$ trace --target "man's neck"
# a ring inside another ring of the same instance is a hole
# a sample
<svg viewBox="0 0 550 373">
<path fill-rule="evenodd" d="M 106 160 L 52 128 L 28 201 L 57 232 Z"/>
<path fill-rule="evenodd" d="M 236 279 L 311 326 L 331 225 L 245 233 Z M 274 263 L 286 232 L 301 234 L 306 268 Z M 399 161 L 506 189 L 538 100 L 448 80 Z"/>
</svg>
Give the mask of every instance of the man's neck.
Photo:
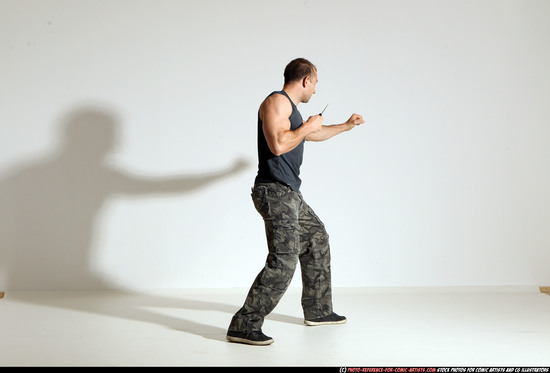
<svg viewBox="0 0 550 373">
<path fill-rule="evenodd" d="M 294 85 L 284 85 L 283 89 L 288 95 L 296 107 L 300 102 L 301 104 L 301 93 L 299 89 Z"/>
</svg>

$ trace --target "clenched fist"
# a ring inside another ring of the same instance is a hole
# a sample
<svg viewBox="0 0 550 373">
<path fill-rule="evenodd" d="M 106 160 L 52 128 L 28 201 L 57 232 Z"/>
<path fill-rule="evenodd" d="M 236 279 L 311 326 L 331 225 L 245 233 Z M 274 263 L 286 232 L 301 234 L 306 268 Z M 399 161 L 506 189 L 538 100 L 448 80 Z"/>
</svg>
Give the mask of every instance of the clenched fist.
<svg viewBox="0 0 550 373">
<path fill-rule="evenodd" d="M 347 130 L 350 130 L 356 126 L 361 124 L 365 123 L 362 116 L 358 114 L 353 114 L 348 120 L 345 124 L 349 127 L 348 128 Z"/>
</svg>

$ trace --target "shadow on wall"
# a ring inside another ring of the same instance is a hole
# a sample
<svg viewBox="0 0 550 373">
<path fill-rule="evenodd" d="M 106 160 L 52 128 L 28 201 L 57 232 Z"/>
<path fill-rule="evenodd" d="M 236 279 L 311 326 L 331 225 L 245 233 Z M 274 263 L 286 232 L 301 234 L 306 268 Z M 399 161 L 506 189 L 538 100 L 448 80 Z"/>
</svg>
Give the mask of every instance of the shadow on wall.
<svg viewBox="0 0 550 373">
<path fill-rule="evenodd" d="M 114 115 L 104 110 L 82 109 L 70 115 L 64 123 L 63 142 L 60 151 L 46 159 L 21 167 L 0 181 L 0 270 L 5 270 L 7 286 L 0 290 L 89 289 L 107 289 L 113 286 L 109 281 L 93 272 L 90 266 L 90 255 L 98 213 L 107 198 L 115 194 L 138 195 L 164 194 L 177 195 L 195 190 L 238 173 L 248 166 L 246 162 L 238 161 L 230 169 L 198 176 L 185 176 L 157 179 L 139 177 L 109 166 L 105 160 L 116 144 L 117 123 Z M 226 328 L 204 322 L 204 314 L 192 315 L 192 311 L 215 311 L 227 314 L 226 325 L 239 306 L 209 300 L 205 301 L 141 293 L 129 290 L 118 289 L 110 292 L 7 292 L 6 297 L 20 302 L 151 323 L 218 341 L 225 341 Z M 272 314 L 271 319 L 287 323 L 302 324 L 302 319 L 286 315 Z M 176 317 L 151 310 L 151 307 L 175 310 Z"/>
<path fill-rule="evenodd" d="M 91 268 L 90 257 L 98 213 L 108 197 L 118 194 L 125 195 L 178 195 L 190 192 L 238 173 L 247 167 L 246 161 L 237 161 L 228 169 L 207 174 L 162 178 L 147 178 L 132 174 L 108 165 L 107 158 L 117 142 L 118 124 L 116 116 L 107 110 L 94 108 L 83 108 L 70 114 L 62 123 L 62 142 L 59 150 L 46 158 L 22 166 L 0 179 L 0 271 L 4 272 L 4 284 L 0 276 L 0 290 L 87 289 L 104 289 L 112 287 L 108 280 L 94 273 Z"/>
</svg>

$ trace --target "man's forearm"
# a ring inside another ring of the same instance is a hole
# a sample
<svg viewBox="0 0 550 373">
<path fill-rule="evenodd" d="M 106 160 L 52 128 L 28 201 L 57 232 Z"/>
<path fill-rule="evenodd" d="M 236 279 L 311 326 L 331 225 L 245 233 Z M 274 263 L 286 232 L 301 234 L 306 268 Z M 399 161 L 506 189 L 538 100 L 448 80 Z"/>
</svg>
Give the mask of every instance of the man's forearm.
<svg viewBox="0 0 550 373">
<path fill-rule="evenodd" d="M 274 155 L 279 156 L 286 153 L 291 151 L 303 141 L 307 137 L 309 129 L 302 126 L 297 129 L 285 131 L 279 134 L 279 136 L 271 141 L 268 141 L 268 146 Z"/>
<path fill-rule="evenodd" d="M 306 141 L 324 141 L 350 129 L 346 122 L 342 124 L 323 126 L 321 130 L 317 132 L 308 134 L 306 137 Z"/>
</svg>

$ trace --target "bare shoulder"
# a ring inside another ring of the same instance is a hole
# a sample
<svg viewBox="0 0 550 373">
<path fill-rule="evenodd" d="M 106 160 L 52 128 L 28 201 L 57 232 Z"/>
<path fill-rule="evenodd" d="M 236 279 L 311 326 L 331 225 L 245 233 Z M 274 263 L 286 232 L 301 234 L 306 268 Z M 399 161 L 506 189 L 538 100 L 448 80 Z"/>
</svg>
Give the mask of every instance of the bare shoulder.
<svg viewBox="0 0 550 373">
<path fill-rule="evenodd" d="M 263 121 L 264 116 L 274 116 L 278 117 L 283 116 L 287 118 L 291 115 L 292 111 L 292 106 L 288 98 L 282 94 L 273 94 L 265 99 L 262 103 L 260 107 L 260 115 Z"/>
</svg>

